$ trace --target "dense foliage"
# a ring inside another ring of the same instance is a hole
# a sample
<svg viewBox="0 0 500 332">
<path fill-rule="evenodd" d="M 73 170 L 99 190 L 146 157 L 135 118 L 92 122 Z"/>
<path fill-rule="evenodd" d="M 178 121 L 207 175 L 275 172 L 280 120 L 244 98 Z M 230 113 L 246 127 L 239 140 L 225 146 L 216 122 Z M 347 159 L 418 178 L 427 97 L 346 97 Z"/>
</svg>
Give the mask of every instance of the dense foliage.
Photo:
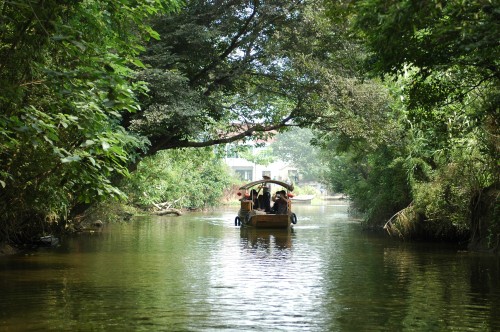
<svg viewBox="0 0 500 332">
<path fill-rule="evenodd" d="M 230 173 L 223 161 L 215 155 L 211 149 L 201 149 L 185 148 L 185 149 L 161 151 L 154 156 L 148 157 L 140 162 L 137 169 L 125 183 L 122 188 L 128 195 L 129 202 L 144 209 L 151 208 L 155 204 L 164 203 L 172 208 L 190 208 L 195 209 L 215 206 L 219 203 L 224 191 L 231 183 Z"/>
<path fill-rule="evenodd" d="M 499 151 L 499 4 L 494 1 L 393 1 L 371 0 L 334 2 L 319 0 L 264 0 L 180 1 L 157 0 L 142 2 L 125 0 L 27 1 L 0 1 L 0 196 L 0 240 L 23 241 L 35 231 L 56 224 L 60 227 L 81 208 L 102 199 L 125 197 L 118 184 L 120 179 L 137 169 L 132 179 L 122 186 L 140 206 L 163 201 L 178 201 L 183 207 L 198 207 L 213 204 L 226 183 L 223 170 L 210 151 L 158 151 L 191 147 L 196 148 L 262 137 L 291 126 L 314 129 L 313 143 L 322 149 L 320 154 L 330 187 L 347 192 L 371 225 L 381 225 L 396 213 L 393 224 L 402 235 L 421 234 L 435 238 L 469 234 L 474 241 L 492 247 L 500 240 L 500 223 L 498 219 Z M 292 157 L 307 168 L 310 176 L 325 171 L 323 167 L 309 167 L 313 150 L 298 146 Z M 282 156 L 287 153 L 277 144 L 276 152 Z M 310 134 L 299 134 L 303 144 Z"/>
<path fill-rule="evenodd" d="M 127 166 L 138 150 L 145 147 L 145 140 L 128 132 L 120 124 L 122 114 L 140 109 L 135 93 L 145 89 L 140 82 L 134 82 L 132 68 L 139 63 L 137 56 L 142 49 L 141 41 L 149 38 L 153 31 L 142 22 L 151 14 L 168 11 L 172 6 L 171 1 L 155 1 L 139 4 L 134 1 L 90 1 L 0 1 L 0 19 L 2 23 L 0 34 L 0 151 L 0 240 L 24 241 L 39 229 L 46 230 L 54 223 L 61 227 L 74 207 L 83 203 L 95 202 L 102 198 L 117 197 L 123 195 L 111 182 L 114 177 L 127 175 Z"/>
<path fill-rule="evenodd" d="M 130 129 L 148 137 L 152 143 L 149 153 L 172 147 L 197 147 L 225 143 L 257 136 L 266 136 L 266 132 L 305 120 L 308 115 L 316 115 L 324 106 L 318 102 L 322 88 L 321 75 L 333 74 L 336 69 L 330 70 L 321 64 L 326 54 L 332 52 L 332 46 L 317 45 L 325 26 L 318 29 L 314 21 L 313 6 L 315 2 L 273 0 L 263 1 L 187 1 L 178 14 L 158 17 L 152 24 L 162 39 L 150 43 L 141 58 L 148 67 L 141 74 L 141 78 L 149 83 L 149 95 L 143 101 L 143 111 L 133 115 L 127 120 Z"/>
<path fill-rule="evenodd" d="M 355 24 L 352 31 L 370 47 L 365 65 L 372 73 L 393 79 L 394 83 L 386 82 L 393 98 L 388 126 L 380 131 L 383 137 L 391 133 L 394 139 L 370 141 L 361 136 L 345 137 L 336 134 L 324 135 L 319 141 L 324 147 L 333 146 L 340 155 L 332 156 L 331 180 L 345 189 L 364 212 L 370 224 L 380 224 L 406 205 L 392 220 L 393 231 L 403 236 L 434 238 L 470 236 L 471 242 L 492 248 L 497 247 L 500 236 L 500 223 L 498 219 L 499 151 L 499 82 L 498 3 L 488 1 L 446 2 L 387 1 L 367 0 L 353 3 L 351 15 Z M 334 6 L 330 6 L 332 11 L 339 10 Z"/>
<path fill-rule="evenodd" d="M 498 245 L 500 234 L 500 223 L 498 219 L 499 167 L 498 161 L 500 156 L 499 133 L 500 63 L 499 25 L 500 5 L 493 1 L 447 2 L 414 3 L 410 1 L 391 6 L 375 1 L 366 1 L 359 14 L 359 24 L 376 53 L 375 67 L 382 73 L 405 74 L 402 83 L 408 109 L 409 138 L 407 166 L 409 170 L 416 215 L 425 218 L 424 227 L 433 230 L 435 236 L 448 227 L 471 233 L 471 241 L 493 248 Z M 374 26 L 375 15 L 385 17 Z"/>
</svg>

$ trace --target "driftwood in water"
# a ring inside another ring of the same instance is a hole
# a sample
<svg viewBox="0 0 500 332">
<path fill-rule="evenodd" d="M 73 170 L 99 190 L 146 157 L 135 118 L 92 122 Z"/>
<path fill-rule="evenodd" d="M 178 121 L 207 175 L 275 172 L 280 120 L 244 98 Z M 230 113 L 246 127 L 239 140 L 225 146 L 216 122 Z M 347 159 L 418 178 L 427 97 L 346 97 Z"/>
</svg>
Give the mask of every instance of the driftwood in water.
<svg viewBox="0 0 500 332">
<path fill-rule="evenodd" d="M 154 208 L 158 211 L 153 211 L 153 214 L 162 216 L 163 215 L 174 214 L 178 216 L 182 215 L 182 212 L 179 210 L 171 207 L 171 206 L 181 199 L 178 199 L 172 203 L 168 202 L 158 203 L 153 203 Z"/>
<path fill-rule="evenodd" d="M 164 216 L 162 215 L 174 214 L 178 216 L 182 215 L 182 212 L 180 210 L 173 208 L 168 208 L 159 211 L 153 212 L 155 215 Z"/>
</svg>

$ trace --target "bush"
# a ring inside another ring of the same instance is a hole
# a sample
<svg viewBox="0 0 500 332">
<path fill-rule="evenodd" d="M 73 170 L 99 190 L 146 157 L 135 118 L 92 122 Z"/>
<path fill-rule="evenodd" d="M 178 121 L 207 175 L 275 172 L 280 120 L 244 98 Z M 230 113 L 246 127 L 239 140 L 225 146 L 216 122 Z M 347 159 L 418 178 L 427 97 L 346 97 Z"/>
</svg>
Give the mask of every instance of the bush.
<svg viewBox="0 0 500 332">
<path fill-rule="evenodd" d="M 137 169 L 123 185 L 123 189 L 129 197 L 129 202 L 143 208 L 149 208 L 154 204 L 168 202 L 172 208 L 203 208 L 218 205 L 225 189 L 230 186 L 230 178 L 229 171 L 221 160 L 217 158 L 211 149 L 181 149 L 161 151 L 154 156 L 146 158 L 140 162 Z"/>
</svg>

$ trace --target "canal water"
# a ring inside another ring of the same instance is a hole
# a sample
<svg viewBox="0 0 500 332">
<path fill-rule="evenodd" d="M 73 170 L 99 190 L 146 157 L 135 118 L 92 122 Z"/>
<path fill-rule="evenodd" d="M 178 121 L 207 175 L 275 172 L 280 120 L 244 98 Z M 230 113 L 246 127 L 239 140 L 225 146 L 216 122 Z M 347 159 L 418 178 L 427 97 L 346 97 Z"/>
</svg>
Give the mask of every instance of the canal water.
<svg viewBox="0 0 500 332">
<path fill-rule="evenodd" d="M 101 232 L 63 238 L 59 248 L 39 250 L 33 254 L 0 257 L 0 331 L 329 331 L 500 331 L 500 258 L 484 254 L 466 252 L 458 248 L 434 244 L 398 242 L 381 235 L 363 231 L 358 222 L 349 218 L 347 205 L 331 204 L 318 206 L 295 206 L 298 222 L 293 231 L 243 231 L 234 226 L 235 209 L 208 213 L 190 213 L 180 217 L 158 217 L 137 219 L 129 223 L 106 225 Z"/>
</svg>

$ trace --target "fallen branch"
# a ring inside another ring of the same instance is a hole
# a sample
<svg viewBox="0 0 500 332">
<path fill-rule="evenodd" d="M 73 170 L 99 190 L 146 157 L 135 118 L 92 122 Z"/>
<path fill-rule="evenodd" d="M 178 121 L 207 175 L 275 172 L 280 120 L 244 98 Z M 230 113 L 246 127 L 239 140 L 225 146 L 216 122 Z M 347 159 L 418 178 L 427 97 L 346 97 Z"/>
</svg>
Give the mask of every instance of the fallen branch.
<svg viewBox="0 0 500 332">
<path fill-rule="evenodd" d="M 172 202 L 154 203 L 151 204 L 157 209 L 161 211 L 162 210 L 170 209 L 171 207 L 179 201 L 185 197 L 182 197 Z"/>
<path fill-rule="evenodd" d="M 168 208 L 159 211 L 153 212 L 155 215 L 164 216 L 162 215 L 174 214 L 178 216 L 182 215 L 182 212 L 180 210 L 173 208 Z"/>
<path fill-rule="evenodd" d="M 405 237 L 400 228 L 404 225 L 401 225 L 402 219 L 403 219 L 407 220 L 407 224 L 409 224 L 407 215 L 405 214 L 407 213 L 409 208 L 413 207 L 413 202 L 411 202 L 407 207 L 399 211 L 392 216 L 386 223 L 383 227 L 383 229 L 387 231 L 390 236 L 397 235 L 401 238 Z M 393 220 L 397 221 L 398 222 L 400 226 L 398 227 L 394 226 Z"/>
</svg>

